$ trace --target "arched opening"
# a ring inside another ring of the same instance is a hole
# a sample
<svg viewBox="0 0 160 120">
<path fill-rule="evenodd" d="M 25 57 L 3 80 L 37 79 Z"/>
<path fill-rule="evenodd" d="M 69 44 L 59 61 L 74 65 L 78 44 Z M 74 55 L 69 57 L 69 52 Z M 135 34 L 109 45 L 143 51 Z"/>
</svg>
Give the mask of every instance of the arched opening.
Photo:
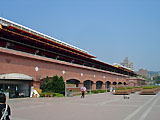
<svg viewBox="0 0 160 120">
<path fill-rule="evenodd" d="M 102 89 L 102 86 L 103 82 L 101 81 L 97 81 L 96 84 L 96 89 Z"/>
<path fill-rule="evenodd" d="M 126 86 L 126 82 L 122 83 Z"/>
<path fill-rule="evenodd" d="M 122 85 L 122 82 L 118 82 L 118 85 Z"/>
<path fill-rule="evenodd" d="M 122 82 L 118 82 L 118 87 L 123 87 L 123 86 Z"/>
<path fill-rule="evenodd" d="M 92 84 L 94 83 L 90 80 L 86 80 L 85 82 L 84 80 L 84 85 L 86 88 L 87 89 L 92 89 Z"/>
<path fill-rule="evenodd" d="M 117 82 L 113 82 L 113 85 L 117 85 Z"/>
<path fill-rule="evenodd" d="M 111 82 L 109 81 L 108 80 L 105 84 L 105 88 L 110 88 Z"/>
<path fill-rule="evenodd" d="M 76 87 L 80 87 L 79 86 L 80 81 L 75 79 L 70 79 L 66 81 L 66 84 L 72 84 L 76 86 Z"/>
</svg>

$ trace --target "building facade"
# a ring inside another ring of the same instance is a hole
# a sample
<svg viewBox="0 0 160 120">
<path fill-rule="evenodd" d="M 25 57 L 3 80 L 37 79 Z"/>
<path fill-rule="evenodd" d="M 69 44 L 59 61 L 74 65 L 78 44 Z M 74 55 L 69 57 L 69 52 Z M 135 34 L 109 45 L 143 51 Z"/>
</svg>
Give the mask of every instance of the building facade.
<svg viewBox="0 0 160 120">
<path fill-rule="evenodd" d="M 95 59 L 94 60 L 95 56 L 91 55 L 86 51 L 51 37 L 18 24 L 3 18 L 0 18 L 0 64 L 1 68 L 0 75 L 0 89 L 3 89 L 5 91 L 9 91 L 10 97 L 14 97 L 18 94 L 25 96 L 30 96 L 30 91 L 31 87 L 40 88 L 41 83 L 47 76 L 51 77 L 54 75 L 62 76 L 67 84 L 68 83 L 76 84 L 77 87 L 84 85 L 88 89 L 93 89 L 91 90 L 100 89 L 105 89 L 111 86 L 118 87 L 118 85 L 128 85 L 128 78 L 136 76 L 135 72 L 126 68 L 120 67 L 116 67 L 114 66 Z"/>
<path fill-rule="evenodd" d="M 133 61 L 132 63 L 129 59 L 129 57 L 127 57 L 122 61 L 124 62 L 120 63 L 121 65 L 126 67 L 132 70 L 134 70 Z"/>
<path fill-rule="evenodd" d="M 143 69 L 139 69 L 139 73 L 138 71 L 139 74 L 147 77 L 148 76 L 147 71 L 148 70 Z"/>
</svg>

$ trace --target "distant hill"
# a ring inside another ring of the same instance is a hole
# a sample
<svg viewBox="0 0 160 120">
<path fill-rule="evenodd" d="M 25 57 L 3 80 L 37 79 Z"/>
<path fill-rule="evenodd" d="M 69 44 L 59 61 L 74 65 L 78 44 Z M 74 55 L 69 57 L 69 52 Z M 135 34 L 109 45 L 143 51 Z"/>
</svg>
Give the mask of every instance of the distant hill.
<svg viewBox="0 0 160 120">
<path fill-rule="evenodd" d="M 160 71 L 149 71 L 147 72 L 148 76 L 153 76 L 155 74 L 159 74 L 160 76 Z M 135 72 L 138 73 L 138 71 Z"/>
<path fill-rule="evenodd" d="M 160 76 L 160 71 L 149 71 L 147 73 L 149 76 L 153 76 L 155 74 L 159 74 Z"/>
</svg>

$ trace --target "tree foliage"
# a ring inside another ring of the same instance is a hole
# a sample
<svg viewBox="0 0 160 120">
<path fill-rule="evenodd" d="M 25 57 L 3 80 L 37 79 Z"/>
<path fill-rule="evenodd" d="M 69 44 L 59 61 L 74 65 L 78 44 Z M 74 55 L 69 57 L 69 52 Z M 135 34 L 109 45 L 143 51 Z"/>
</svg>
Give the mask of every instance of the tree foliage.
<svg viewBox="0 0 160 120">
<path fill-rule="evenodd" d="M 58 77 L 57 75 L 55 76 L 54 76 L 51 78 L 50 78 L 47 76 L 43 83 L 41 85 L 42 92 L 48 92 L 59 93 L 64 94 L 65 90 L 65 84 L 62 76 Z"/>
<path fill-rule="evenodd" d="M 160 75 L 154 75 L 154 78 L 153 79 L 156 84 L 160 84 Z"/>
</svg>

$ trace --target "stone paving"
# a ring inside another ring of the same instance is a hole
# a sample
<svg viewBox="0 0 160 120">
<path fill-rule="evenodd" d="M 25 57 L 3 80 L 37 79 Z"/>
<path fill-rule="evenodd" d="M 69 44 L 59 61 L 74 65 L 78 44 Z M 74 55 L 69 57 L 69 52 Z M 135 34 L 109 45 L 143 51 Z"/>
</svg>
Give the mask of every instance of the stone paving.
<svg viewBox="0 0 160 120">
<path fill-rule="evenodd" d="M 72 97 L 54 98 L 24 98 L 12 99 L 8 100 L 8 104 L 10 105 L 12 111 L 11 120 L 160 120 L 160 92 L 156 95 L 142 95 L 134 94 L 130 95 L 130 99 L 123 99 L 123 95 L 113 95 L 109 93 L 105 93 L 103 94 L 99 94 L 87 95 L 84 99 L 79 96 Z"/>
</svg>

